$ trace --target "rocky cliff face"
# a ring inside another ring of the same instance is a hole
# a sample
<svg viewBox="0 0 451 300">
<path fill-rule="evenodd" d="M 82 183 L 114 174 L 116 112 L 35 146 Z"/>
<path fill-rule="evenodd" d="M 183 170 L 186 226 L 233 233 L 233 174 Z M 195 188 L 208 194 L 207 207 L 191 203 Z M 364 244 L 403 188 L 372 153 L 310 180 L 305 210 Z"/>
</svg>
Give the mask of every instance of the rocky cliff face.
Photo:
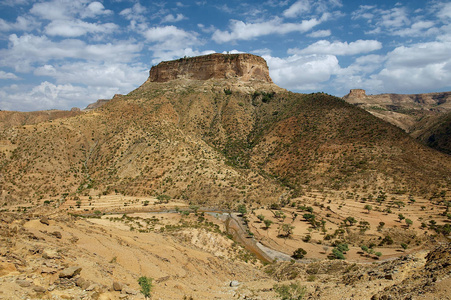
<svg viewBox="0 0 451 300">
<path fill-rule="evenodd" d="M 451 153 L 450 133 L 451 123 L 451 92 L 430 93 L 422 94 L 389 94 L 367 95 L 364 89 L 352 89 L 349 94 L 342 98 L 349 103 L 350 103 L 366 110 L 375 116 L 380 118 L 402 129 L 418 140 L 436 149 L 446 153 Z"/>
<path fill-rule="evenodd" d="M 381 109 L 386 109 L 394 111 L 405 109 L 422 110 L 426 110 L 434 112 L 443 112 L 451 110 L 451 92 L 432 93 L 420 94 L 389 94 L 367 95 L 364 89 L 351 89 L 349 94 L 345 95 L 343 99 L 350 103 L 365 107 L 366 106 L 380 106 Z"/>
<path fill-rule="evenodd" d="M 223 79 L 238 78 L 244 81 L 260 81 L 272 83 L 266 62 L 263 58 L 250 54 L 222 54 L 217 53 L 208 55 L 162 62 L 156 66 L 152 67 L 150 71 L 150 75 L 148 81 L 153 82 L 167 82 L 176 79 L 182 78 L 198 80 L 219 79 Z"/>
<path fill-rule="evenodd" d="M 366 95 L 366 91 L 362 89 L 351 89 L 349 94 L 343 97 L 346 101 L 348 99 L 351 101 L 355 101 L 355 100 L 364 98 L 368 95 Z"/>
</svg>

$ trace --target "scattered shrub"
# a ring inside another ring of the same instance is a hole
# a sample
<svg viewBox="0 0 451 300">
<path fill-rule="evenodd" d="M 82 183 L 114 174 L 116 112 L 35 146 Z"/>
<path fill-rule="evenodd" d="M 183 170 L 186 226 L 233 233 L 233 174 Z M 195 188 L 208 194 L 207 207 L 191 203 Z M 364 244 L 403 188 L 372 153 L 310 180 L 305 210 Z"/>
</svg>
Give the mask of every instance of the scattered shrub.
<svg viewBox="0 0 451 300">
<path fill-rule="evenodd" d="M 306 292 L 306 288 L 303 286 L 301 286 L 299 282 L 296 282 L 296 283 L 276 285 L 274 287 L 274 291 L 279 295 L 280 299 L 285 300 L 299 300 L 303 298 Z"/>
<path fill-rule="evenodd" d="M 302 248 L 298 248 L 298 249 L 294 251 L 292 257 L 295 259 L 302 259 L 307 253 L 307 251 Z"/>
<path fill-rule="evenodd" d="M 152 282 L 152 278 L 151 278 L 143 276 L 138 279 L 138 282 L 141 288 L 140 292 L 143 294 L 146 299 L 149 298 L 150 298 L 151 294 Z"/>
</svg>

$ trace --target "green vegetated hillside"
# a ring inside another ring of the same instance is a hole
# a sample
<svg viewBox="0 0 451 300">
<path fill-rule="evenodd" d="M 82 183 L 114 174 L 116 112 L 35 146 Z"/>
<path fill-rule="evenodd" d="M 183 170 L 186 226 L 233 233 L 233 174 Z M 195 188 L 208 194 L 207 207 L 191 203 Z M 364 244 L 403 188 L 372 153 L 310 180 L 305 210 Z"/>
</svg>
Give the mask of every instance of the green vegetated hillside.
<svg viewBox="0 0 451 300">
<path fill-rule="evenodd" d="M 202 204 L 232 206 L 239 202 L 272 203 L 302 194 L 305 189 L 331 189 L 380 190 L 416 193 L 427 193 L 450 184 L 451 158 L 418 143 L 401 130 L 338 98 L 323 93 L 297 94 L 285 91 L 273 85 L 248 85 L 217 80 L 201 81 L 176 80 L 165 83 L 147 82 L 127 96 L 117 97 L 98 109 L 81 115 L 31 125 L 7 128 L 0 134 L 2 198 L 6 201 L 33 201 L 47 196 L 60 197 L 76 193 L 83 194 L 165 195 Z"/>
</svg>

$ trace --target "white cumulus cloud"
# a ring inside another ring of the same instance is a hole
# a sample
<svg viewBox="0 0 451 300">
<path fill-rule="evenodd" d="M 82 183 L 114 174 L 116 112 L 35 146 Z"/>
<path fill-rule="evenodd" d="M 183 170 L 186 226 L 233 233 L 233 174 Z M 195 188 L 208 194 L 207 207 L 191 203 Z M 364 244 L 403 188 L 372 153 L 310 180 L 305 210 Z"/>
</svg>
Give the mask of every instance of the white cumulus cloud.
<svg viewBox="0 0 451 300">
<path fill-rule="evenodd" d="M 235 20 L 231 20 L 229 25 L 230 31 L 226 31 L 216 30 L 213 34 L 212 39 L 218 43 L 224 43 L 236 40 L 250 40 L 262 36 L 273 34 L 286 34 L 292 32 L 307 32 L 320 23 L 320 21 L 314 18 L 309 20 L 304 20 L 300 23 L 284 23 L 282 19 L 277 17 L 269 21 L 257 23 L 246 23 L 242 21 Z"/>
<path fill-rule="evenodd" d="M 14 74 L 9 72 L 5 72 L 1 70 L 0 71 L 0 79 L 20 79 Z"/>
<path fill-rule="evenodd" d="M 45 33 L 51 36 L 74 37 L 78 37 L 90 33 L 101 33 L 108 34 L 112 33 L 116 30 L 118 30 L 119 26 L 113 23 L 107 23 L 103 24 L 91 23 L 84 22 L 80 20 L 68 21 L 57 20 L 50 22 L 45 28 Z"/>
<path fill-rule="evenodd" d="M 340 68 L 337 57 L 330 55 L 297 55 L 297 54 L 285 58 L 273 57 L 268 55 L 264 55 L 263 58 L 267 61 L 269 69 L 270 75 L 274 82 L 280 86 L 288 89 L 297 90 L 315 90 L 321 87 L 323 83 L 329 80 L 331 76 L 339 72 Z"/>
<path fill-rule="evenodd" d="M 105 9 L 104 5 L 102 3 L 95 1 L 96 2 L 91 2 L 81 13 L 81 17 L 86 18 L 93 18 L 100 15 L 109 15 L 114 13 L 110 10 Z"/>
<path fill-rule="evenodd" d="M 150 43 L 149 49 L 153 51 L 153 55 L 154 57 L 153 62 L 159 61 L 174 57 L 177 53 L 184 54 L 181 56 L 192 56 L 191 54 L 202 52 L 195 50 L 194 52 L 191 47 L 195 46 L 202 45 L 202 41 L 198 39 L 198 33 L 190 31 L 186 31 L 175 26 L 171 25 L 169 26 L 150 27 L 142 33 L 148 43 Z"/>
<path fill-rule="evenodd" d="M 298 48 L 289 49 L 287 53 L 294 54 L 320 54 L 343 55 L 352 55 L 369 52 L 381 49 L 383 44 L 378 41 L 374 40 L 358 40 L 354 42 L 330 42 L 326 40 L 321 40 L 314 43 L 303 49 L 296 49 Z"/>
<path fill-rule="evenodd" d="M 9 31 L 28 31 L 33 29 L 38 26 L 39 26 L 39 23 L 33 18 L 29 16 L 19 16 L 16 18 L 16 22 L 10 22 L 3 20 L 5 19 L 0 19 L 0 31 L 8 32 Z"/>
<path fill-rule="evenodd" d="M 310 12 L 311 7 L 310 2 L 309 0 L 300 0 L 291 5 L 288 9 L 283 12 L 283 15 L 288 18 L 293 18 L 308 12 Z"/>
<path fill-rule="evenodd" d="M 126 62 L 132 60 L 142 48 L 142 45 L 124 41 L 117 42 L 116 44 L 109 43 L 103 44 L 88 44 L 82 40 L 74 39 L 66 39 L 56 42 L 51 40 L 45 36 L 38 36 L 27 34 L 20 36 L 13 34 L 9 36 L 10 48 L 0 50 L 0 66 L 7 66 L 15 68 L 18 72 L 27 72 L 31 70 L 34 63 L 44 63 L 51 60 L 57 60 L 69 58 L 76 59 L 102 61 L 121 62 Z"/>
<path fill-rule="evenodd" d="M 319 31 L 315 31 L 307 35 L 308 36 L 313 38 L 317 38 L 326 37 L 331 35 L 331 30 L 317 30 Z"/>
<path fill-rule="evenodd" d="M 162 19 L 162 23 L 173 23 L 181 21 L 186 19 L 186 17 L 182 14 L 178 14 L 175 16 L 171 14 L 167 15 Z"/>
</svg>

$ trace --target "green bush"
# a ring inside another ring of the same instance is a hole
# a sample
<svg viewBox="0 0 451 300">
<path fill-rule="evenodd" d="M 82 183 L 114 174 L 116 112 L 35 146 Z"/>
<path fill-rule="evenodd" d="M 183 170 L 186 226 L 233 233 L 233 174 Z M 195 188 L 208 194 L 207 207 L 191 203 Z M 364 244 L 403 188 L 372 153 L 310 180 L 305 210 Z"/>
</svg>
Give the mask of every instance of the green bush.
<svg viewBox="0 0 451 300">
<path fill-rule="evenodd" d="M 274 291 L 279 295 L 280 299 L 285 300 L 299 300 L 303 298 L 306 292 L 306 288 L 303 286 L 301 286 L 299 282 L 296 282 L 296 283 L 276 285 L 274 287 Z"/>
<path fill-rule="evenodd" d="M 151 278 L 143 276 L 138 279 L 138 282 L 141 288 L 140 292 L 144 295 L 147 300 L 148 297 L 149 299 L 151 295 L 152 283 L 152 278 Z"/>
<path fill-rule="evenodd" d="M 245 215 L 247 212 L 247 210 L 246 205 L 242 204 L 238 205 L 237 209 L 238 211 L 241 215 Z"/>
<path fill-rule="evenodd" d="M 345 253 L 348 251 L 349 251 L 349 249 L 348 244 L 344 243 L 340 243 L 342 244 L 337 245 L 337 247 L 336 247 L 340 252 Z"/>
<path fill-rule="evenodd" d="M 343 253 L 338 249 L 337 248 L 333 248 L 332 251 L 332 256 L 333 254 L 332 258 L 339 259 L 345 259 L 345 257 Z"/>
<path fill-rule="evenodd" d="M 302 248 L 298 248 L 298 249 L 294 251 L 292 257 L 295 259 L 302 259 L 307 253 L 307 251 Z"/>
<path fill-rule="evenodd" d="M 388 234 L 387 237 L 386 235 L 382 241 L 381 240 L 380 246 L 383 246 L 384 244 L 391 245 L 395 242 L 393 240 Z"/>
</svg>

